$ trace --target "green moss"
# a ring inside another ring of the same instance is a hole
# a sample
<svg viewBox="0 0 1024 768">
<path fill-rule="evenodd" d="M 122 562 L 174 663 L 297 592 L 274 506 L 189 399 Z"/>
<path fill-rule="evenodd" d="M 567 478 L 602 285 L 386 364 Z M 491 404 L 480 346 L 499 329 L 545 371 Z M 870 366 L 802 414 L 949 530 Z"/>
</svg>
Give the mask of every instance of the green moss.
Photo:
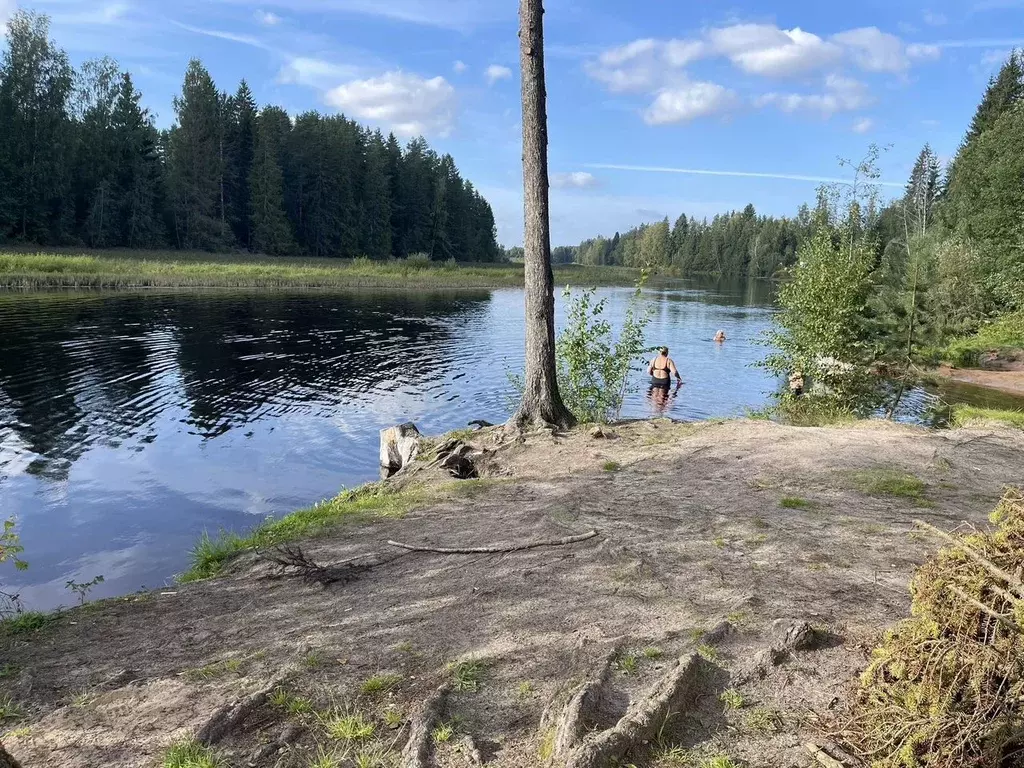
<svg viewBox="0 0 1024 768">
<path fill-rule="evenodd" d="M 214 538 L 205 532 L 193 548 L 190 568 L 178 577 L 178 582 L 185 583 L 205 579 L 217 575 L 228 561 L 243 552 L 261 547 L 267 547 L 317 535 L 338 524 L 370 517 L 402 517 L 412 505 L 426 497 L 418 490 L 397 491 L 386 484 L 372 483 L 353 490 L 344 492 L 336 497 L 278 519 L 265 522 L 246 536 L 231 532 L 223 532 Z"/>
<path fill-rule="evenodd" d="M 603 471 L 611 473 L 619 471 L 621 468 L 621 463 L 614 461 L 610 460 L 604 462 L 602 466 Z"/>
<path fill-rule="evenodd" d="M 779 506 L 786 509 L 809 509 L 816 506 L 814 502 L 800 497 L 784 497 L 779 501 Z"/>
<path fill-rule="evenodd" d="M 985 408 L 960 404 L 953 407 L 953 416 L 951 422 L 954 426 L 961 427 L 976 423 L 997 423 L 1024 430 L 1024 411 L 1003 409 Z"/>
</svg>

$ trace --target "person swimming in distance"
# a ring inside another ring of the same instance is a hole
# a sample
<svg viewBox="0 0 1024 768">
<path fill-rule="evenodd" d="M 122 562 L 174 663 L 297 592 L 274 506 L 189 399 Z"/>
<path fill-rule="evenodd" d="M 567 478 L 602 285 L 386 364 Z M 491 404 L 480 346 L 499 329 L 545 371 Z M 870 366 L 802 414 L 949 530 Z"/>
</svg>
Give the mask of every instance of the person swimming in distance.
<svg viewBox="0 0 1024 768">
<path fill-rule="evenodd" d="M 682 386 L 682 382 L 681 377 L 674 362 L 669 356 L 669 351 L 668 347 L 660 347 L 658 356 L 652 360 L 649 366 L 648 372 L 651 378 L 651 387 L 668 389 L 671 385 L 672 376 L 675 375 L 677 382 L 677 389 Z"/>
<path fill-rule="evenodd" d="M 726 335 L 724 330 L 719 329 L 713 338 L 716 343 L 723 343 L 727 339 Z"/>
</svg>

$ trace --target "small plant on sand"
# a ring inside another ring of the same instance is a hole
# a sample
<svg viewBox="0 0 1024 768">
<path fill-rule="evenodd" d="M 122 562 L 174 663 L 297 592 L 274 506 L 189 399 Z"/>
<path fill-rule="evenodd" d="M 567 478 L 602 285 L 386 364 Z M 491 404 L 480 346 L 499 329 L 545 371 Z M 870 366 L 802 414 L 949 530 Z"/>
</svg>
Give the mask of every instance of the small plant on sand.
<svg viewBox="0 0 1024 768">
<path fill-rule="evenodd" d="M 404 713 L 399 709 L 393 706 L 391 706 L 384 710 L 383 715 L 383 719 L 387 727 L 394 729 L 402 725 L 405 721 Z"/>
<path fill-rule="evenodd" d="M 291 715 L 301 715 L 309 713 L 313 711 L 312 703 L 308 698 L 295 695 L 283 688 L 277 688 L 270 695 L 269 700 L 272 705 L 281 709 Z"/>
<path fill-rule="evenodd" d="M 888 632 L 862 676 L 846 736 L 855 750 L 876 768 L 946 768 L 950 766 L 998 766 L 1019 764 L 1024 706 L 1024 583 L 1020 575 L 1024 567 L 1024 492 L 1010 488 L 992 516 L 993 529 L 964 536 L 953 536 L 930 527 L 924 528 L 948 544 L 918 570 L 911 583 L 911 617 Z"/>
<path fill-rule="evenodd" d="M 769 734 L 779 732 L 781 719 L 779 713 L 767 708 L 761 707 L 750 709 L 744 721 L 746 728 L 754 732 Z"/>
<path fill-rule="evenodd" d="M 450 664 L 448 668 L 452 678 L 453 687 L 458 691 L 469 692 L 474 692 L 478 690 L 484 667 L 483 663 L 477 660 L 470 659 L 465 661 Z"/>
<path fill-rule="evenodd" d="M 309 764 L 309 768 L 342 768 L 342 764 L 336 753 L 327 751 L 321 746 L 312 762 Z"/>
<path fill-rule="evenodd" d="M 647 646 L 641 652 L 643 657 L 649 660 L 654 660 L 663 656 L 663 652 L 661 648 L 653 646 Z"/>
<path fill-rule="evenodd" d="M 222 768 L 222 763 L 211 749 L 192 740 L 188 740 L 174 743 L 165 751 L 163 759 L 163 768 Z"/>
<path fill-rule="evenodd" d="M 701 768 L 740 768 L 729 756 L 719 755 L 707 759 L 700 764 Z"/>
<path fill-rule="evenodd" d="M 888 496 L 918 500 L 922 499 L 926 488 L 925 483 L 914 475 L 894 469 L 881 468 L 854 472 L 852 476 L 855 487 L 862 492 L 869 495 L 882 496 Z"/>
<path fill-rule="evenodd" d="M 66 588 L 76 594 L 79 600 L 79 605 L 85 605 L 89 592 L 96 586 L 104 582 L 104 576 L 98 575 L 89 581 L 80 583 L 70 579 L 66 583 Z"/>
<path fill-rule="evenodd" d="M 11 721 L 15 721 L 21 719 L 23 715 L 23 709 L 8 695 L 0 695 L 0 723 Z"/>
<path fill-rule="evenodd" d="M 625 675 L 630 676 L 637 674 L 639 667 L 639 657 L 634 653 L 628 652 L 619 656 L 615 663 L 616 668 Z"/>
<path fill-rule="evenodd" d="M 692 765 L 692 759 L 691 751 L 679 745 L 658 747 L 652 755 L 655 765 L 660 766 L 688 766 Z"/>
<path fill-rule="evenodd" d="M 432 739 L 435 744 L 442 744 L 451 741 L 455 733 L 455 729 L 451 723 L 447 723 L 436 726 L 433 730 L 431 734 Z"/>
<path fill-rule="evenodd" d="M 806 499 L 799 497 L 784 497 L 779 501 L 779 506 L 786 509 L 808 509 L 814 507 L 814 503 Z"/>
<path fill-rule="evenodd" d="M 610 473 L 618 472 L 621 468 L 621 465 L 618 461 L 608 460 L 603 463 L 602 467 L 603 471 Z"/>
<path fill-rule="evenodd" d="M 392 765 L 388 748 L 380 746 L 358 751 L 351 759 L 353 768 L 383 768 Z"/>
<path fill-rule="evenodd" d="M 353 742 L 364 741 L 373 737 L 375 730 L 373 723 L 366 720 L 361 713 L 355 712 L 351 714 L 330 714 L 322 718 L 322 724 L 328 736 L 336 741 Z"/>
<path fill-rule="evenodd" d="M 83 689 L 72 697 L 72 706 L 76 708 L 83 708 L 88 706 L 96 698 L 88 689 Z"/>
<path fill-rule="evenodd" d="M 520 698 L 526 698 L 530 697 L 535 693 L 535 689 L 533 685 L 530 681 L 522 681 L 517 687 L 517 693 Z"/>
<path fill-rule="evenodd" d="M 413 645 L 410 641 L 406 640 L 399 643 L 394 646 L 394 650 L 403 653 L 411 653 L 415 650 Z"/>
<path fill-rule="evenodd" d="M 305 667 L 309 669 L 314 669 L 318 668 L 322 665 L 324 660 L 323 655 L 320 650 L 312 649 L 307 652 L 303 657 L 302 662 Z"/>
<path fill-rule="evenodd" d="M 728 689 L 720 695 L 720 699 L 727 708 L 735 710 L 741 709 L 745 703 L 743 696 L 735 689 Z"/>
<path fill-rule="evenodd" d="M 726 540 L 722 537 L 716 537 L 713 541 L 714 546 L 719 549 L 724 549 L 726 546 Z"/>
<path fill-rule="evenodd" d="M 0 667 L 0 680 L 16 675 L 20 669 L 16 665 L 8 663 Z"/>
<path fill-rule="evenodd" d="M 553 727 L 548 729 L 543 733 L 538 750 L 538 757 L 542 763 L 547 763 L 554 757 L 555 743 L 557 736 L 557 729 Z"/>
<path fill-rule="evenodd" d="M 211 663 L 200 667 L 187 670 L 182 674 L 188 680 L 195 682 L 210 680 L 228 674 L 240 674 L 243 663 L 241 659 L 237 658 L 231 658 Z"/>
<path fill-rule="evenodd" d="M 377 674 L 364 681 L 360 687 L 361 693 L 369 695 L 390 691 L 402 682 L 404 676 L 397 674 Z"/>
<path fill-rule="evenodd" d="M 718 660 L 719 656 L 719 652 L 714 646 L 707 644 L 699 644 L 696 650 L 699 655 L 707 661 L 714 662 Z"/>
</svg>

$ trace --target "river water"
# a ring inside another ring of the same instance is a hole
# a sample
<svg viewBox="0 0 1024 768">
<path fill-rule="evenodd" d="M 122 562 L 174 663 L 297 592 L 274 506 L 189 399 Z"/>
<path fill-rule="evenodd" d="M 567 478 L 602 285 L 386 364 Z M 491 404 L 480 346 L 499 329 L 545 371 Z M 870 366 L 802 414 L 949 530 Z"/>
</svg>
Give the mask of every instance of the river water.
<svg viewBox="0 0 1024 768">
<path fill-rule="evenodd" d="M 521 289 L 460 291 L 260 292 L 199 292 L 0 295 L 0 519 L 16 516 L 29 570 L 0 574 L 0 583 L 19 592 L 26 607 L 44 609 L 75 602 L 64 584 L 105 576 L 91 598 L 162 586 L 186 566 L 188 549 L 202 531 L 247 530 L 267 516 L 283 514 L 377 477 L 378 430 L 410 420 L 428 434 L 464 427 L 471 418 L 499 422 L 507 418 L 511 394 L 507 373 L 523 368 L 523 313 Z M 763 405 L 777 384 L 752 364 L 766 353 L 757 341 L 771 320 L 771 287 L 766 283 L 680 282 L 676 287 L 646 292 L 655 314 L 647 337 L 652 344 L 668 344 L 687 384 L 668 402 L 653 400 L 644 386 L 629 395 L 622 415 L 637 418 L 661 413 L 681 420 L 733 416 Z M 610 320 L 620 319 L 632 291 L 607 288 Z M 918 418 L 927 396 L 909 397 L 909 418 Z M 729 337 L 723 346 L 711 341 L 719 328 Z M 558 318 L 563 319 L 565 302 L 558 299 Z"/>
</svg>

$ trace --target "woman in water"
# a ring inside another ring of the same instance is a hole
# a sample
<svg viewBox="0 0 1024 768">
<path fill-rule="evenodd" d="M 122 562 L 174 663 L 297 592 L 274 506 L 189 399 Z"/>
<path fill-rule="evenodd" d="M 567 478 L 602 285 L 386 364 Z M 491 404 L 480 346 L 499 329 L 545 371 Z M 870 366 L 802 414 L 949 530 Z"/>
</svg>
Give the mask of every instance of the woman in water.
<svg viewBox="0 0 1024 768">
<path fill-rule="evenodd" d="M 718 343 L 722 343 L 726 341 L 726 335 L 724 330 L 718 330 L 713 340 Z"/>
<path fill-rule="evenodd" d="M 648 372 L 651 377 L 651 386 L 657 388 L 664 388 L 666 391 L 671 385 L 672 374 L 676 376 L 677 382 L 677 389 L 682 386 L 681 376 L 679 373 L 673 360 L 668 357 L 669 350 L 666 346 L 659 349 L 659 355 L 651 361 Z"/>
</svg>

